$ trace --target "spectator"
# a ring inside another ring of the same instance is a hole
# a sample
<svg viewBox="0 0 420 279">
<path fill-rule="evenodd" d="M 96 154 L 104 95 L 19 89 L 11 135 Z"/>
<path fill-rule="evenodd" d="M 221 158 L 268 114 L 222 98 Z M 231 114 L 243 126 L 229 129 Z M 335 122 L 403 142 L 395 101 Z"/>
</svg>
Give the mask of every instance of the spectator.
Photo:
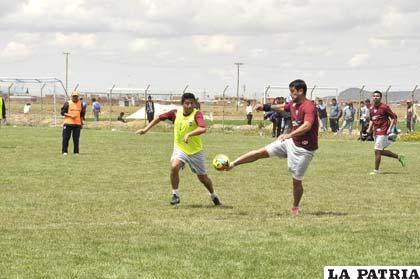
<svg viewBox="0 0 420 279">
<path fill-rule="evenodd" d="M 369 123 L 369 110 L 366 106 L 364 101 L 361 101 L 360 104 L 360 127 L 360 133 L 359 140 L 366 140 L 367 138 L 367 130 Z"/>
<path fill-rule="evenodd" d="M 280 134 L 287 134 L 291 132 L 292 128 L 291 115 L 289 111 L 283 111 L 282 114 L 281 125 L 281 129 Z M 285 98 L 280 96 L 282 103 L 279 104 L 286 104 L 293 101 L 292 100 L 291 95 L 289 95 Z"/>
<path fill-rule="evenodd" d="M 342 114 L 341 108 L 337 102 L 336 98 L 333 98 L 331 102 L 330 112 L 330 116 L 329 118 L 331 130 L 333 133 L 337 133 L 339 129 L 339 119 L 341 118 Z"/>
<path fill-rule="evenodd" d="M 152 100 L 152 98 L 149 94 L 148 99 L 146 102 L 146 111 L 147 117 L 149 124 L 152 120 L 153 122 L 155 110 L 154 103 Z"/>
<path fill-rule="evenodd" d="M 119 116 L 118 116 L 117 120 L 122 122 L 125 123 L 126 123 L 126 121 L 124 117 L 125 113 L 124 112 L 120 112 Z"/>
<path fill-rule="evenodd" d="M 79 154 L 79 143 L 80 133 L 82 128 L 85 112 L 82 107 L 82 105 L 78 97 L 78 91 L 73 91 L 71 95 L 71 99 L 65 103 L 61 109 L 61 115 L 64 116 L 64 121 L 62 137 L 62 152 L 63 156 L 67 156 L 68 152 L 68 145 L 71 135 L 73 138 L 74 154 Z"/>
<path fill-rule="evenodd" d="M 0 129 L 4 121 L 6 121 L 6 107 L 5 102 L 3 98 L 4 97 L 0 97 Z"/>
<path fill-rule="evenodd" d="M 28 114 L 29 113 L 31 108 L 31 104 L 30 103 L 26 103 L 24 106 L 23 110 L 24 114 Z"/>
<path fill-rule="evenodd" d="M 95 121 L 99 121 L 99 115 L 101 111 L 101 106 L 99 102 L 94 98 L 92 100 L 92 110 Z"/>
<path fill-rule="evenodd" d="M 251 103 L 252 102 L 248 100 L 247 103 L 246 111 L 247 123 L 249 125 L 251 125 L 252 120 L 253 116 L 253 109 Z"/>
<path fill-rule="evenodd" d="M 417 115 L 413 104 L 412 101 L 408 100 L 407 102 L 407 106 L 406 117 L 405 116 L 406 121 L 407 133 L 414 132 L 415 130 L 415 126 L 417 118 L 418 120 L 418 115 Z"/>
<path fill-rule="evenodd" d="M 325 104 L 323 104 L 323 100 L 321 99 L 318 100 L 318 104 L 316 107 L 318 112 L 319 120 L 320 118 L 321 127 L 320 127 L 323 131 L 327 131 L 327 109 Z"/>
<path fill-rule="evenodd" d="M 340 134 L 346 127 L 349 131 L 349 133 L 351 136 L 353 127 L 355 114 L 356 112 L 355 107 L 354 109 L 353 104 L 351 101 L 347 103 L 347 104 L 343 110 L 343 121 L 344 119 L 342 126 L 340 130 Z"/>
</svg>

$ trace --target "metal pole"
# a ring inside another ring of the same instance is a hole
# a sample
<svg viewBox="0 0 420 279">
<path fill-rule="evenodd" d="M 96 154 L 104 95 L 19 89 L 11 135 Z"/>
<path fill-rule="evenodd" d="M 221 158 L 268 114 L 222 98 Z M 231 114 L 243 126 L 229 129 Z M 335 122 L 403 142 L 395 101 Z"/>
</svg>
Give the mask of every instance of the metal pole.
<svg viewBox="0 0 420 279">
<path fill-rule="evenodd" d="M 182 93 L 184 94 L 189 86 L 190 85 L 186 85 L 186 86 L 183 91 Z"/>
<path fill-rule="evenodd" d="M 74 91 L 76 91 L 78 89 L 79 85 L 78 83 L 73 90 Z"/>
<path fill-rule="evenodd" d="M 316 86 L 315 84 L 310 93 L 310 100 L 312 100 L 312 96 L 314 91 L 316 87 Z"/>
<path fill-rule="evenodd" d="M 267 101 L 267 94 L 270 88 L 270 85 L 269 85 L 265 88 L 264 88 L 263 103 L 265 104 Z"/>
<path fill-rule="evenodd" d="M 418 86 L 419 85 L 415 85 L 415 86 L 411 93 L 412 105 L 412 116 L 410 120 L 410 123 L 411 131 L 414 131 L 414 126 L 413 128 L 414 122 L 414 118 L 416 114 L 415 104 L 414 102 L 414 98 L 415 92 Z"/>
<path fill-rule="evenodd" d="M 57 124 L 57 120 L 56 111 L 56 93 L 54 89 L 53 101 L 54 103 L 54 110 L 53 108 L 54 116 L 54 128 Z"/>
<path fill-rule="evenodd" d="M 359 103 L 358 118 L 358 129 L 360 125 L 360 119 L 361 115 L 360 108 L 360 103 L 362 99 L 362 93 L 365 87 L 365 86 L 364 84 L 359 92 Z"/>
<path fill-rule="evenodd" d="M 110 108 L 109 117 L 109 124 L 111 128 L 112 114 L 112 92 L 115 87 L 115 83 L 110 90 L 109 95 L 108 93 L 109 99 Z"/>
<path fill-rule="evenodd" d="M 222 105 L 223 105 L 222 110 L 222 131 L 224 131 L 224 124 L 225 108 L 225 93 L 229 86 L 230 85 L 226 85 L 226 86 L 223 92 L 222 97 L 223 102 Z"/>
<path fill-rule="evenodd" d="M 11 98 L 10 94 L 11 96 L 10 90 L 11 92 L 11 87 L 15 84 L 13 83 L 12 82 L 8 88 L 8 113 L 9 115 L 8 116 L 10 120 L 11 110 Z"/>
<path fill-rule="evenodd" d="M 238 112 L 239 106 L 239 70 L 241 65 L 243 65 L 243 63 L 238 62 L 233 64 L 237 65 L 237 94 L 236 98 L 237 96 L 236 105 L 236 109 Z"/>
<path fill-rule="evenodd" d="M 391 87 L 391 85 L 389 85 L 385 93 L 385 100 L 388 105 L 388 93 Z"/>
<path fill-rule="evenodd" d="M 65 84 L 65 90 L 67 94 L 68 90 L 68 56 L 71 54 L 68 52 L 63 52 L 63 53 L 66 57 L 66 69 L 65 73 L 66 77 Z"/>
<path fill-rule="evenodd" d="M 144 123 L 146 126 L 147 122 L 147 114 L 146 110 L 147 94 L 148 90 L 150 87 L 150 83 L 145 90 L 144 94 L 145 102 L 145 112 Z"/>
<path fill-rule="evenodd" d="M 43 115 L 43 90 L 46 85 L 46 84 L 45 82 L 41 88 L 41 115 Z"/>
</svg>

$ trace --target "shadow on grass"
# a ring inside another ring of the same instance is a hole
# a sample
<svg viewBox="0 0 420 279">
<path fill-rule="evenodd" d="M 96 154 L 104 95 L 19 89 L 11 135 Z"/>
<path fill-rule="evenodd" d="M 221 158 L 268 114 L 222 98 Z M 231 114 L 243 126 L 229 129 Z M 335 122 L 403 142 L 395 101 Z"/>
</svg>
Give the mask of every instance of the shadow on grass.
<svg viewBox="0 0 420 279">
<path fill-rule="evenodd" d="M 223 205 L 219 207 L 217 207 L 213 205 L 209 205 L 195 204 L 191 204 L 183 206 L 186 208 L 208 208 L 225 209 L 233 209 L 234 207 L 229 205 L 225 205 L 221 204 Z"/>
<path fill-rule="evenodd" d="M 318 211 L 314 212 L 303 212 L 301 213 L 306 215 L 323 216 L 333 216 L 331 217 L 338 216 L 347 216 L 348 214 L 349 213 L 337 212 L 331 212 L 321 211 Z"/>
</svg>

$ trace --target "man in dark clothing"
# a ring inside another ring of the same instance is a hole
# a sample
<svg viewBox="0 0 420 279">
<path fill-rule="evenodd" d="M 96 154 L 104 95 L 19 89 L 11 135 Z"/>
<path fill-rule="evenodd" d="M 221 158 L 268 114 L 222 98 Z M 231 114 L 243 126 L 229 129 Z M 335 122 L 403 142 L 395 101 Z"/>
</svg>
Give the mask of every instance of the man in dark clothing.
<svg viewBox="0 0 420 279">
<path fill-rule="evenodd" d="M 4 120 L 5 122 L 6 118 L 6 107 L 4 99 L 1 96 L 0 99 L 0 129 Z"/>
<path fill-rule="evenodd" d="M 64 121 L 62 137 L 62 152 L 63 156 L 67 156 L 68 152 L 68 146 L 69 140 L 72 134 L 73 139 L 74 149 L 74 154 L 79 154 L 79 141 L 81 129 L 83 124 L 83 120 L 86 112 L 83 108 L 82 103 L 79 99 L 77 91 L 73 91 L 71 95 L 71 99 L 65 103 L 61 109 L 61 115 L 64 116 Z"/>
<path fill-rule="evenodd" d="M 149 94 L 146 104 L 146 109 L 147 117 L 149 124 L 154 118 L 155 109 L 154 106 L 154 101 L 153 103 L 152 98 Z"/>
</svg>

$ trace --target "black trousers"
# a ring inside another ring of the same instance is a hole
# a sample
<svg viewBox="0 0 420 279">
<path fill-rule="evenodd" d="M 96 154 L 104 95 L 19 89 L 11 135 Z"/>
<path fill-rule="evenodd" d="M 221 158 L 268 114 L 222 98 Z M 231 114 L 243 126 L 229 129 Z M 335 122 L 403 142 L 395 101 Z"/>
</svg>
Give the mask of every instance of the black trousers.
<svg viewBox="0 0 420 279">
<path fill-rule="evenodd" d="M 154 116 L 154 112 L 148 112 L 147 115 L 147 117 L 149 124 L 152 120 L 153 122 Z"/>
<path fill-rule="evenodd" d="M 66 125 L 66 123 L 63 127 L 63 134 L 62 139 L 63 137 L 62 146 L 62 153 L 68 153 L 68 144 L 71 136 L 72 134 L 73 139 L 74 151 L 75 155 L 79 153 L 79 141 L 81 129 L 81 125 Z"/>
<path fill-rule="evenodd" d="M 330 125 L 332 132 L 338 132 L 339 128 L 339 124 L 338 121 L 340 120 L 333 118 L 328 119 L 330 120 Z"/>
<path fill-rule="evenodd" d="M 251 125 L 251 123 L 253 116 L 252 114 L 247 114 L 247 124 L 250 125 Z"/>
</svg>

